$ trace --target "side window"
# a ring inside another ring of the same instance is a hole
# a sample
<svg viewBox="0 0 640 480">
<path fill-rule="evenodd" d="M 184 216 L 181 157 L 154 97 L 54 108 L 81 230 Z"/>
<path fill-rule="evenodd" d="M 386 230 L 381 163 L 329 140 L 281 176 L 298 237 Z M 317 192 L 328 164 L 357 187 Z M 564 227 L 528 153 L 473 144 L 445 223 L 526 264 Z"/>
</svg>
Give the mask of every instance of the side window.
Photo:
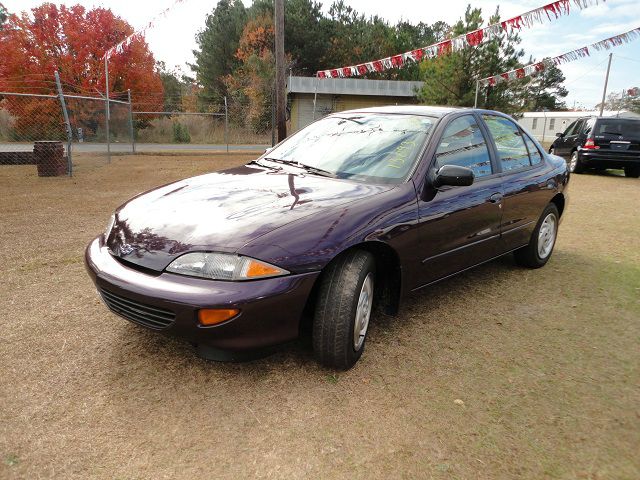
<svg viewBox="0 0 640 480">
<path fill-rule="evenodd" d="M 587 121 L 584 128 L 583 135 L 588 136 L 591 132 L 595 123 L 595 119 L 592 118 Z"/>
<path fill-rule="evenodd" d="M 555 128 L 555 120 L 553 117 L 549 122 L 549 130 L 552 130 L 552 132 Z"/>
<path fill-rule="evenodd" d="M 541 163 L 542 159 L 541 153 L 531 138 L 524 132 L 523 137 L 528 149 L 531 162 L 532 166 Z"/>
<path fill-rule="evenodd" d="M 484 114 L 483 117 L 495 142 L 501 164 L 503 171 L 508 171 L 530 166 L 529 155 L 520 131 L 514 123 L 506 118 L 493 115 Z"/>
<path fill-rule="evenodd" d="M 579 135 L 581 132 L 584 126 L 585 121 L 583 120 L 579 120 L 576 124 L 575 128 L 570 132 L 570 135 Z"/>
<path fill-rule="evenodd" d="M 532 130 L 534 130 L 534 132 L 537 128 L 538 118 L 533 118 L 532 126 Z"/>
<path fill-rule="evenodd" d="M 491 175 L 492 169 L 489 151 L 483 134 L 473 115 L 464 115 L 450 122 L 445 129 L 436 152 L 436 169 L 446 165 L 453 165 L 462 166 L 472 169 L 476 177 Z"/>
<path fill-rule="evenodd" d="M 565 136 L 571 135 L 575 127 L 578 122 L 576 121 L 574 121 L 567 127 L 563 133 L 564 133 L 564 137 Z"/>
</svg>

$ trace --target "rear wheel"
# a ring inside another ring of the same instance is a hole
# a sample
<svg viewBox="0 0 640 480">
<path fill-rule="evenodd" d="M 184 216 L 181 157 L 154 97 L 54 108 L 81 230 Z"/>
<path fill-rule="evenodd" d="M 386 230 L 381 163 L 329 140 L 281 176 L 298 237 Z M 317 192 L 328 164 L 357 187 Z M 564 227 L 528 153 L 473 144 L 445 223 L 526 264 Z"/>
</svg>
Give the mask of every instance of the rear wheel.
<svg viewBox="0 0 640 480">
<path fill-rule="evenodd" d="M 628 166 L 624 168 L 625 175 L 626 177 L 635 178 L 639 178 L 640 176 L 640 166 Z"/>
<path fill-rule="evenodd" d="M 369 253 L 361 250 L 354 250 L 343 255 L 329 265 L 322 276 L 315 311 L 312 336 L 314 353 L 319 362 L 328 367 L 347 370 L 352 367 L 362 355 L 372 310 L 375 281 L 375 264 L 373 256 Z"/>
<path fill-rule="evenodd" d="M 571 157 L 569 163 L 569 171 L 572 173 L 580 174 L 584 172 L 585 169 L 580 160 L 577 151 L 573 151 L 575 152 L 572 152 Z"/>
<path fill-rule="evenodd" d="M 543 212 L 535 228 L 528 245 L 514 252 L 515 259 L 518 264 L 531 268 L 539 268 L 545 265 L 549 259 L 553 251 L 557 235 L 559 215 L 556 205 L 550 202 Z"/>
</svg>

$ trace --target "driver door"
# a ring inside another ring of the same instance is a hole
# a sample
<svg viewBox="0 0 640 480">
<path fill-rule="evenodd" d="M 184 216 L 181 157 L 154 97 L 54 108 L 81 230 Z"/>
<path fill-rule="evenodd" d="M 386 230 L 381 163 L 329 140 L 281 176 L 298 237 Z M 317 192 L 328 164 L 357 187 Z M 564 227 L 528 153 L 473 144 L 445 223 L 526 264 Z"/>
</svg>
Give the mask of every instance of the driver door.
<svg viewBox="0 0 640 480">
<path fill-rule="evenodd" d="M 448 164 L 468 167 L 474 171 L 475 179 L 471 186 L 444 186 L 434 190 L 428 183 L 418 200 L 419 213 L 418 228 L 420 256 L 421 260 L 418 288 L 427 284 L 495 257 L 499 252 L 500 227 L 502 214 L 502 191 L 500 178 L 481 123 L 474 114 L 468 113 L 453 118 L 445 128 L 438 144 L 428 176 L 439 168 Z"/>
</svg>

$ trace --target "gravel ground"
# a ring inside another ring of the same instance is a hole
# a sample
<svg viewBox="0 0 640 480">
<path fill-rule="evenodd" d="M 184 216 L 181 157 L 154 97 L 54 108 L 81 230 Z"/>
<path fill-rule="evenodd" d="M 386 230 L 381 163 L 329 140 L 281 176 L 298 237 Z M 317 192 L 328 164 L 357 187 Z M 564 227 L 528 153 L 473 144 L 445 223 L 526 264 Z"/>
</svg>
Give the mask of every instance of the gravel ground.
<svg viewBox="0 0 640 480">
<path fill-rule="evenodd" d="M 249 156 L 213 155 L 209 157 L 115 157 L 111 165 L 79 168 L 74 178 L 37 178 L 34 167 L 0 167 L 0 329 L 0 478 L 128 479 L 291 478 L 477 478 L 640 479 L 640 216 L 640 181 L 613 175 L 573 175 L 570 187 L 571 196 L 554 255 L 546 268 L 534 271 L 518 268 L 508 256 L 441 283 L 409 298 L 398 317 L 374 317 L 366 352 L 356 367 L 347 372 L 332 372 L 317 365 L 305 343 L 294 344 L 265 359 L 243 364 L 213 363 L 198 358 L 188 344 L 148 332 L 109 313 L 98 298 L 81 262 L 84 245 L 104 228 L 112 210 L 135 193 L 183 177 L 244 162 Z"/>
</svg>

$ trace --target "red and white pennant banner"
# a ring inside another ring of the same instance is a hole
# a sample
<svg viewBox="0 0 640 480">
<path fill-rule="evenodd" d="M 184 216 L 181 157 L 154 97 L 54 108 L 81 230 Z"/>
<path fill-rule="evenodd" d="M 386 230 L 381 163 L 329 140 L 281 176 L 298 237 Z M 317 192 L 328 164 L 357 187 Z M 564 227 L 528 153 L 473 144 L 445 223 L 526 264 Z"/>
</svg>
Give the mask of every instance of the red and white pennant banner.
<svg viewBox="0 0 640 480">
<path fill-rule="evenodd" d="M 562 16 L 570 14 L 572 4 L 582 10 L 590 6 L 597 5 L 600 0 L 558 0 L 504 21 L 425 47 L 382 59 L 351 66 L 320 71 L 316 74 L 318 78 L 342 78 L 363 75 L 369 73 L 381 72 L 393 68 L 400 68 L 406 65 L 418 62 L 424 59 L 436 57 L 471 46 L 475 47 L 484 42 L 488 42 L 509 30 L 519 30 L 523 28 L 530 28 L 535 25 L 554 20 Z"/>
<path fill-rule="evenodd" d="M 597 42 L 587 46 L 564 53 L 555 57 L 548 58 L 543 61 L 535 63 L 490 77 L 479 80 L 482 86 L 494 86 L 500 83 L 523 78 L 534 75 L 543 70 L 549 65 L 559 65 L 577 60 L 585 57 L 590 56 L 590 49 L 597 51 L 608 50 L 613 47 L 620 46 L 640 38 L 640 27 L 629 31 Z"/>
<path fill-rule="evenodd" d="M 156 22 L 161 19 L 166 18 L 167 14 L 177 5 L 182 3 L 187 0 L 175 0 L 171 5 L 159 13 L 142 28 L 130 35 L 119 43 L 105 52 L 103 58 L 109 59 L 114 53 L 122 53 L 126 47 L 128 47 L 135 39 L 143 39 L 146 33 L 149 29 L 154 27 Z"/>
</svg>

